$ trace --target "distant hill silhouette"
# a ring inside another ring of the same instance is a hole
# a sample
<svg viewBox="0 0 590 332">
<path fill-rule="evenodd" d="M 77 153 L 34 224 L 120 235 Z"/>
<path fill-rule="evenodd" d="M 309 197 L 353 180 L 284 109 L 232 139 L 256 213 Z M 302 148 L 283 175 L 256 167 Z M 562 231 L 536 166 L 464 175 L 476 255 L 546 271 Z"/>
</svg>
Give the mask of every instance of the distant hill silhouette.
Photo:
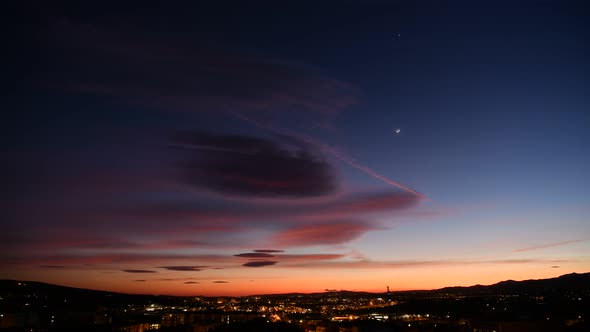
<svg viewBox="0 0 590 332">
<path fill-rule="evenodd" d="M 124 303 L 129 304 L 138 304 L 152 302 L 164 303 L 171 302 L 176 298 L 168 296 L 142 295 L 125 294 L 105 291 L 76 288 L 32 281 L 4 280 L 0 280 L 0 296 L 5 300 L 0 303 L 0 309 L 4 306 L 18 306 L 20 302 L 24 301 L 33 303 L 39 300 L 44 300 L 49 305 L 54 308 L 63 308 L 92 309 L 98 304 L 108 306 Z"/>
<path fill-rule="evenodd" d="M 559 293 L 566 291 L 582 291 L 590 289 L 590 273 L 572 273 L 553 278 L 545 279 L 517 281 L 511 280 L 502 281 L 495 284 L 485 286 L 483 285 L 478 285 L 466 287 L 448 287 L 432 291 L 433 292 L 460 293 L 479 293 L 483 294 L 490 293 L 514 293 L 545 294 L 556 292 Z"/>
</svg>

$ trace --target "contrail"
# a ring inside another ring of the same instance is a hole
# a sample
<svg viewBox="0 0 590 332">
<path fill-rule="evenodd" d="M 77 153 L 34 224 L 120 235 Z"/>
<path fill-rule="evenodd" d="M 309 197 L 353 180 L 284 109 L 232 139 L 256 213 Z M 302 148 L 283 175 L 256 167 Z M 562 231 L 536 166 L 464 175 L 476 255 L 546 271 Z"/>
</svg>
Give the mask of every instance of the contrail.
<svg viewBox="0 0 590 332">
<path fill-rule="evenodd" d="M 388 184 L 413 194 L 425 200 L 432 201 L 430 198 L 412 189 L 386 177 L 366 166 L 358 164 L 355 160 L 350 157 L 345 155 L 336 149 L 322 142 L 316 140 L 309 136 L 300 134 L 291 130 L 282 128 L 277 128 L 269 124 L 264 124 L 249 118 L 239 113 L 233 112 L 229 112 L 229 113 L 242 120 L 250 123 L 256 126 L 267 130 L 279 135 L 285 135 L 293 137 L 303 141 L 318 148 L 322 151 L 331 155 L 342 162 Z"/>
<path fill-rule="evenodd" d="M 548 248 L 567 245 L 568 244 L 576 243 L 581 242 L 587 241 L 590 239 L 578 239 L 576 240 L 571 240 L 559 242 L 551 243 L 535 246 L 530 247 L 522 248 L 512 251 L 513 253 L 529 251 Z"/>
</svg>

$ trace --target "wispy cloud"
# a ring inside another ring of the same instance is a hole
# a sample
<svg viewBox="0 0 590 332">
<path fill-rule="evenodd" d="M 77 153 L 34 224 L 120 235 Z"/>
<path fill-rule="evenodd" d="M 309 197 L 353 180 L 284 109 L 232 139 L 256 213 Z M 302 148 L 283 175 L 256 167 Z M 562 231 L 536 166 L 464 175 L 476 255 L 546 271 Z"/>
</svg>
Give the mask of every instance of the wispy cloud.
<svg viewBox="0 0 590 332">
<path fill-rule="evenodd" d="M 208 267 L 206 266 L 162 266 L 161 268 L 172 271 L 201 271 L 206 268 Z"/>
<path fill-rule="evenodd" d="M 375 227 L 360 222 L 344 221 L 321 224 L 298 226 L 286 229 L 275 234 L 271 240 L 274 244 L 278 244 L 289 247 L 296 246 L 323 245 L 339 244 L 351 241 L 359 237 L 368 231 L 376 229 Z"/>
<path fill-rule="evenodd" d="M 236 255 L 235 256 L 243 258 L 249 258 L 249 261 L 242 264 L 245 267 L 259 267 L 272 266 L 277 264 L 280 262 L 301 262 L 324 261 L 336 260 L 346 257 L 342 254 L 283 254 L 283 250 L 273 255 L 262 253 L 247 253 Z M 274 258 L 271 260 L 266 258 Z M 275 249 L 273 252 L 277 252 Z"/>
<path fill-rule="evenodd" d="M 134 269 L 129 269 L 127 270 L 122 270 L 123 272 L 130 273 L 135 273 L 139 274 L 144 273 L 157 273 L 157 271 L 150 270 Z"/>
<path fill-rule="evenodd" d="M 41 192 L 51 193 L 47 199 L 31 199 L 31 207 L 21 219 L 32 220 L 22 240 L 0 243 L 0 251 L 18 252 L 18 257 L 0 257 L 15 264 L 42 265 L 46 268 L 92 264 L 125 267 L 138 263 L 178 272 L 199 271 L 208 266 L 227 268 L 260 264 L 255 262 L 295 261 L 296 257 L 277 249 L 260 249 L 236 255 L 192 256 L 179 253 L 186 249 L 231 250 L 266 245 L 270 247 L 301 247 L 346 244 L 369 232 L 384 229 L 373 218 L 379 214 L 397 212 L 417 206 L 422 199 L 411 191 L 348 193 L 340 188 L 339 176 L 330 154 L 355 162 L 334 149 L 304 137 L 280 132 L 260 135 L 206 133 L 196 130 L 164 131 L 154 142 L 161 144 L 160 158 L 145 158 L 163 160 L 155 166 L 130 167 L 126 165 L 91 166 L 84 162 L 63 167 L 62 162 L 55 162 L 50 172 L 36 172 L 38 162 L 31 161 L 28 182 L 48 184 Z M 266 57 L 223 49 L 215 49 L 129 32 L 122 33 L 114 26 L 95 23 L 79 24 L 66 19 L 62 22 L 52 22 L 48 33 L 53 45 L 48 53 L 64 55 L 63 50 L 73 50 L 62 57 L 52 57 L 47 69 L 50 86 L 71 93 L 92 94 L 110 100 L 163 112 L 221 114 L 225 118 L 236 110 L 250 117 L 276 121 L 274 114 L 280 112 L 282 122 L 310 114 L 312 122 L 323 123 L 356 102 L 357 91 L 352 85 L 322 75 L 302 66 Z M 157 271 L 129 269 L 126 273 L 153 273 Z M 241 258 L 262 259 L 246 265 Z M 237 239 L 231 236 L 235 231 L 246 235 Z M 119 156 L 131 150 L 109 151 Z M 248 234 L 268 234 L 265 238 L 255 238 Z M 41 173 L 47 173 L 46 178 L 36 178 Z M 129 139 L 141 141 L 143 136 Z"/>
<path fill-rule="evenodd" d="M 398 269 L 428 267 L 465 266 L 480 265 L 507 265 L 530 264 L 546 264 L 572 262 L 567 259 L 552 259 L 540 258 L 538 259 L 511 259 L 489 260 L 467 260 L 453 259 L 431 260 L 411 260 L 389 261 L 355 260 L 319 261 L 308 261 L 286 262 L 280 266 L 288 268 L 343 269 Z"/>
<path fill-rule="evenodd" d="M 32 265 L 44 265 L 48 266 L 55 265 L 63 265 L 69 268 L 83 267 L 90 268 L 99 265 L 128 264 L 142 264 L 154 266 L 160 265 L 165 268 L 162 264 L 172 261 L 177 262 L 193 262 L 198 261 L 205 262 L 209 264 L 231 264 L 237 262 L 238 258 L 225 255 L 196 255 L 173 253 L 162 254 L 158 253 L 142 252 L 138 253 L 95 253 L 82 255 L 76 254 L 43 255 L 39 254 L 35 256 L 21 256 L 19 264 Z M 186 265 L 188 266 L 166 266 L 183 271 L 196 271 L 201 266 Z M 125 269 L 125 272 L 134 273 L 128 271 L 141 271 L 143 270 Z"/>
<path fill-rule="evenodd" d="M 315 254 L 286 254 L 279 256 L 280 260 L 283 261 L 298 262 L 303 261 L 307 262 L 316 261 L 328 261 L 342 259 L 348 256 L 345 254 L 317 253 Z"/>
<path fill-rule="evenodd" d="M 579 239 L 575 240 L 570 240 L 558 242 L 548 243 L 535 246 L 527 247 L 522 248 L 514 250 L 513 253 L 525 252 L 528 251 L 539 250 L 543 249 L 556 247 L 568 245 L 571 244 L 587 241 L 590 239 Z"/>
<path fill-rule="evenodd" d="M 272 230 L 270 237 L 262 240 L 270 246 L 283 246 L 282 240 L 291 247 L 300 246 L 346 243 L 369 231 L 378 231 L 384 227 L 371 221 L 374 215 L 385 213 L 397 213 L 415 206 L 420 199 L 410 194 L 396 192 L 350 193 L 326 201 L 295 203 L 287 201 L 279 205 L 274 202 L 257 203 L 234 201 L 230 202 L 218 201 L 207 206 L 190 202 L 143 203 L 129 207 L 117 208 L 113 211 L 101 211 L 95 214 L 79 212 L 72 215 L 71 219 L 97 220 L 82 227 L 66 224 L 54 215 L 50 216 L 52 228 L 43 224 L 33 227 L 26 236 L 21 235 L 19 240 L 0 244 L 0 248 L 7 245 L 22 257 L 29 256 L 40 265 L 65 265 L 78 263 L 86 258 L 88 263 L 125 262 L 155 258 L 159 255 L 141 255 L 143 251 L 180 249 L 187 248 L 210 248 L 229 249 L 250 245 L 223 238 L 224 234 L 254 230 Z M 119 235 L 107 235 L 106 225 L 115 220 Z M 46 255 L 50 251 L 76 250 L 77 255 Z M 277 254 L 276 249 L 258 249 L 259 254 Z M 184 255 L 161 254 L 162 258 L 174 258 L 185 259 Z M 155 237 L 159 240 L 147 241 L 138 237 Z M 173 219 L 174 223 L 161 222 Z M 136 252 L 129 255 L 129 248 Z"/>
<path fill-rule="evenodd" d="M 356 102 L 357 90 L 350 84 L 320 75 L 302 66 L 235 50 L 208 47 L 198 43 L 175 42 L 176 38 L 159 38 L 157 33 L 147 33 L 148 27 L 141 31 L 128 28 L 121 29 L 117 23 L 101 24 L 97 22 L 81 24 L 71 20 L 54 21 L 47 31 L 53 46 L 48 52 L 54 60 L 48 64 L 49 77 L 54 77 L 53 86 L 60 86 L 72 92 L 90 93 L 169 112 L 214 112 L 237 109 L 250 113 L 263 113 L 268 116 L 281 112 L 306 119 L 306 114 L 313 113 L 314 123 L 324 123 L 333 116 Z"/>
<path fill-rule="evenodd" d="M 198 278 L 158 278 L 160 279 L 155 279 L 153 280 L 162 281 L 182 281 L 191 280 L 195 280 Z"/>
<path fill-rule="evenodd" d="M 268 253 L 254 252 L 252 253 L 244 253 L 233 255 L 236 257 L 257 258 L 271 258 L 276 256 Z"/>
</svg>

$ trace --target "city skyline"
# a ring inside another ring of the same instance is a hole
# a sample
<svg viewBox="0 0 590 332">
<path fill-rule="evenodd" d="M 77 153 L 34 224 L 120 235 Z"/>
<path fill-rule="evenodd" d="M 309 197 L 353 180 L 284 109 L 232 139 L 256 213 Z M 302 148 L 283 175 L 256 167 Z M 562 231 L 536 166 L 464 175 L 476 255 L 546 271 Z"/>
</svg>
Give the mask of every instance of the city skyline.
<svg viewBox="0 0 590 332">
<path fill-rule="evenodd" d="M 460 1 L 389 2 L 376 0 L 312 3 L 307 1 L 168 5 L 102 4 L 54 5 L 30 2 L 12 24 L 21 32 L 15 68 L 23 68 L 7 101 L 12 112 L 4 119 L 8 140 L 3 184 L 7 186 L 0 238 L 0 279 L 28 280 L 127 293 L 179 295 L 242 295 L 322 291 L 328 289 L 368 291 L 429 289 L 551 277 L 590 271 L 590 154 L 589 74 L 587 6 L 581 1 L 538 1 L 479 3 Z"/>
</svg>

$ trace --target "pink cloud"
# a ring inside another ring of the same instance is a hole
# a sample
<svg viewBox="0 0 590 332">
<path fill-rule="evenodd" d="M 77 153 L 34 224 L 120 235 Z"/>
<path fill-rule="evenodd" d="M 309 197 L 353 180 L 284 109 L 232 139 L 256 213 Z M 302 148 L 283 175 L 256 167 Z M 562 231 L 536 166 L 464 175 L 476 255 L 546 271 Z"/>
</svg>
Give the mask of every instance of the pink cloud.
<svg viewBox="0 0 590 332">
<path fill-rule="evenodd" d="M 275 244 L 288 247 L 293 246 L 321 245 L 338 244 L 351 241 L 359 237 L 366 232 L 375 229 L 375 228 L 365 224 L 356 222 L 334 222 L 329 224 L 307 225 L 293 227 L 276 233 L 270 241 Z"/>
<path fill-rule="evenodd" d="M 314 261 L 318 261 L 337 260 L 348 256 L 344 254 L 327 254 L 285 254 L 278 257 L 283 261 L 294 262 L 303 261 L 307 262 Z"/>
<path fill-rule="evenodd" d="M 386 212 L 390 213 L 404 211 L 418 203 L 419 198 L 405 193 L 392 192 L 346 195 L 334 200 L 302 204 L 284 205 L 278 206 L 275 201 L 267 204 L 249 204 L 238 201 L 212 207 L 185 203 L 141 205 L 133 202 L 133 207 L 117 207 L 107 211 L 59 210 L 67 213 L 48 214 L 51 219 L 30 228 L 27 233 L 16 234 L 18 239 L 12 236 L 0 246 L 24 254 L 36 255 L 45 251 L 107 249 L 112 251 L 141 250 L 169 250 L 189 248 L 208 248 L 231 249 L 250 244 L 246 238 L 242 244 L 228 238 L 224 240 L 224 235 L 237 231 L 246 232 L 251 230 L 268 229 L 278 232 L 267 241 L 269 245 L 283 246 L 283 242 L 289 246 L 304 246 L 318 244 L 339 244 L 351 241 L 368 231 L 383 228 L 371 221 L 372 215 Z M 86 220 L 84 224 L 76 225 L 75 220 Z M 341 222 L 342 218 L 356 218 L 351 221 Z M 42 218 L 40 210 L 35 218 Z M 113 226 L 118 231 L 112 235 Z"/>
</svg>

